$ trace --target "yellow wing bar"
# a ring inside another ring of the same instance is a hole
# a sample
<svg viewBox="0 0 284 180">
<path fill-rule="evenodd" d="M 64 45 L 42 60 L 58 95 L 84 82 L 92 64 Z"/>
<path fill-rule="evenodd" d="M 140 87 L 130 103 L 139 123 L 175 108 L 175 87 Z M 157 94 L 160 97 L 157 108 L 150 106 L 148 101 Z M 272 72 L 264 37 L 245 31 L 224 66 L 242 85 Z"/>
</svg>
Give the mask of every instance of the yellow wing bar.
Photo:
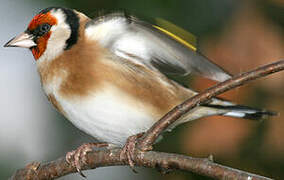
<svg viewBox="0 0 284 180">
<path fill-rule="evenodd" d="M 192 34 L 181 28 L 165 20 L 157 18 L 156 20 L 157 24 L 158 25 L 153 25 L 153 27 L 168 35 L 177 41 L 196 52 L 197 49 L 196 46 L 197 42 L 196 37 Z M 159 26 L 162 26 L 168 29 L 168 30 L 165 29 Z M 179 34 L 181 36 L 179 36 L 175 34 Z M 184 40 L 185 39 L 187 40 Z"/>
</svg>

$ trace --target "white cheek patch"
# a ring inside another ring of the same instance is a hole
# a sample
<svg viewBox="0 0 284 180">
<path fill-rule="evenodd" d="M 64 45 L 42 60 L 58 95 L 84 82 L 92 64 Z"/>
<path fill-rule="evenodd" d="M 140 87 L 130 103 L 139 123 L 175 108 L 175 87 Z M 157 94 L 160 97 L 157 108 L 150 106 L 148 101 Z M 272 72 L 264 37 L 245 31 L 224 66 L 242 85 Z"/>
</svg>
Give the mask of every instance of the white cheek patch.
<svg viewBox="0 0 284 180">
<path fill-rule="evenodd" d="M 55 10 L 52 10 L 51 13 L 57 20 L 57 25 L 53 25 L 51 29 L 50 30 L 51 34 L 49 40 L 48 40 L 46 49 L 42 56 L 40 57 L 38 61 L 47 60 L 47 61 L 52 60 L 59 56 L 64 51 L 66 44 L 66 40 L 70 37 L 71 33 L 71 30 L 69 26 L 65 21 L 66 18 L 63 12 L 59 9 Z"/>
</svg>

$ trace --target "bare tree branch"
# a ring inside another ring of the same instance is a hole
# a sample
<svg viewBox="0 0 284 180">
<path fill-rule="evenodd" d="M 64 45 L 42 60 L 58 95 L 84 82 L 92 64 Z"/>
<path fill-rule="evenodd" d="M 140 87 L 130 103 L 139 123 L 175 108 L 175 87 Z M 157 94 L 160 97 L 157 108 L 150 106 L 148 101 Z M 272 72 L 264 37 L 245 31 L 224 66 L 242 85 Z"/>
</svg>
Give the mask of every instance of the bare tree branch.
<svg viewBox="0 0 284 180">
<path fill-rule="evenodd" d="M 212 162 L 208 159 L 193 158 L 188 156 L 151 151 L 145 152 L 145 150 L 151 149 L 153 144 L 159 135 L 172 123 L 184 114 L 193 108 L 203 103 L 207 102 L 211 98 L 231 89 L 235 88 L 255 79 L 269 75 L 269 74 L 284 70 L 284 60 L 283 60 L 261 67 L 249 72 L 236 76 L 233 78 L 222 83 L 220 83 L 193 97 L 176 107 L 149 129 L 137 144 L 138 147 L 135 152 L 134 162 L 136 166 L 141 166 L 153 168 L 157 168 L 161 170 L 169 170 L 176 169 L 190 171 L 202 175 L 218 179 L 235 179 L 258 180 L 267 180 L 268 178 L 223 166 Z M 36 163 L 30 164 L 25 168 L 16 171 L 14 175 L 9 179 L 51 179 L 63 176 L 70 173 L 76 172 L 76 169 L 67 163 L 63 157 L 59 159 L 42 165 Z M 87 165 L 83 167 L 83 170 L 88 169 L 93 169 L 97 167 L 123 165 L 127 165 L 127 164 L 125 159 L 120 159 L 121 148 L 116 148 L 118 149 L 94 151 L 87 154 Z"/>
<path fill-rule="evenodd" d="M 149 152 L 136 151 L 135 155 L 136 159 L 135 160 L 136 166 L 140 166 L 152 168 L 155 168 L 159 170 L 172 170 L 176 169 L 194 172 L 202 175 L 218 179 L 224 179 L 231 180 L 235 179 L 242 180 L 270 180 L 272 179 L 261 176 L 249 173 L 239 170 L 220 165 L 215 163 L 211 160 L 207 158 L 194 158 L 187 156 L 177 154 L 173 154 L 160 152 L 148 151 Z M 22 180 L 27 179 L 31 180 L 35 179 L 39 180 L 44 179 L 51 179 L 56 178 L 72 173 L 77 172 L 75 168 L 71 166 L 66 162 L 64 156 L 54 161 L 39 166 L 36 164 L 36 166 L 30 165 L 26 168 L 18 170 L 10 179 Z M 121 148 L 116 148 L 118 149 L 95 151 L 87 153 L 87 164 L 89 165 L 83 167 L 83 169 L 93 169 L 98 167 L 111 166 L 124 165 L 128 165 L 125 160 L 120 160 Z"/>
</svg>

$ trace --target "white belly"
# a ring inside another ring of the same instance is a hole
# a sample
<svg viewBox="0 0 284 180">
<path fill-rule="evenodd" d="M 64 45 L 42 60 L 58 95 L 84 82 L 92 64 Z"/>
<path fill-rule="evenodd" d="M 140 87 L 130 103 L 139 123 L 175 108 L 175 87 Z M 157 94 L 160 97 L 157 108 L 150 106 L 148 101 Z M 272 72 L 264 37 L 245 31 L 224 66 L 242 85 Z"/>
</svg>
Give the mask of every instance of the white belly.
<svg viewBox="0 0 284 180">
<path fill-rule="evenodd" d="M 146 106 L 140 102 L 137 102 L 126 95 L 119 90 L 113 87 L 109 87 L 94 94 L 90 94 L 87 98 L 80 98 L 68 99 L 64 98 L 58 94 L 54 93 L 55 98 L 61 106 L 64 111 L 67 118 L 76 126 L 80 129 L 96 138 L 101 141 L 110 143 L 118 145 L 123 145 L 128 137 L 135 134 L 145 131 L 152 126 L 155 120 L 150 114 L 146 112 Z"/>
</svg>

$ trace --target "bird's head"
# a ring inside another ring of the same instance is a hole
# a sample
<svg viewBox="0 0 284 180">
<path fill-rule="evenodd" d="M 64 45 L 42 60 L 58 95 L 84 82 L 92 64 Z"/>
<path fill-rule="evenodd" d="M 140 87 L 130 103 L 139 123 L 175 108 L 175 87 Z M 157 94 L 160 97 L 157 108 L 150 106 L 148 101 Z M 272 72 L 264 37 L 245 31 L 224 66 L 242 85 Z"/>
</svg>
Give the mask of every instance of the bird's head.
<svg viewBox="0 0 284 180">
<path fill-rule="evenodd" d="M 70 49 L 78 40 L 79 20 L 78 13 L 74 10 L 63 8 L 55 7 L 51 7 L 45 9 L 40 12 L 33 18 L 29 24 L 27 29 L 22 33 L 14 38 L 4 45 L 4 47 L 21 47 L 28 48 L 31 50 L 35 60 L 44 59 L 52 59 L 58 56 L 66 50 Z"/>
</svg>

